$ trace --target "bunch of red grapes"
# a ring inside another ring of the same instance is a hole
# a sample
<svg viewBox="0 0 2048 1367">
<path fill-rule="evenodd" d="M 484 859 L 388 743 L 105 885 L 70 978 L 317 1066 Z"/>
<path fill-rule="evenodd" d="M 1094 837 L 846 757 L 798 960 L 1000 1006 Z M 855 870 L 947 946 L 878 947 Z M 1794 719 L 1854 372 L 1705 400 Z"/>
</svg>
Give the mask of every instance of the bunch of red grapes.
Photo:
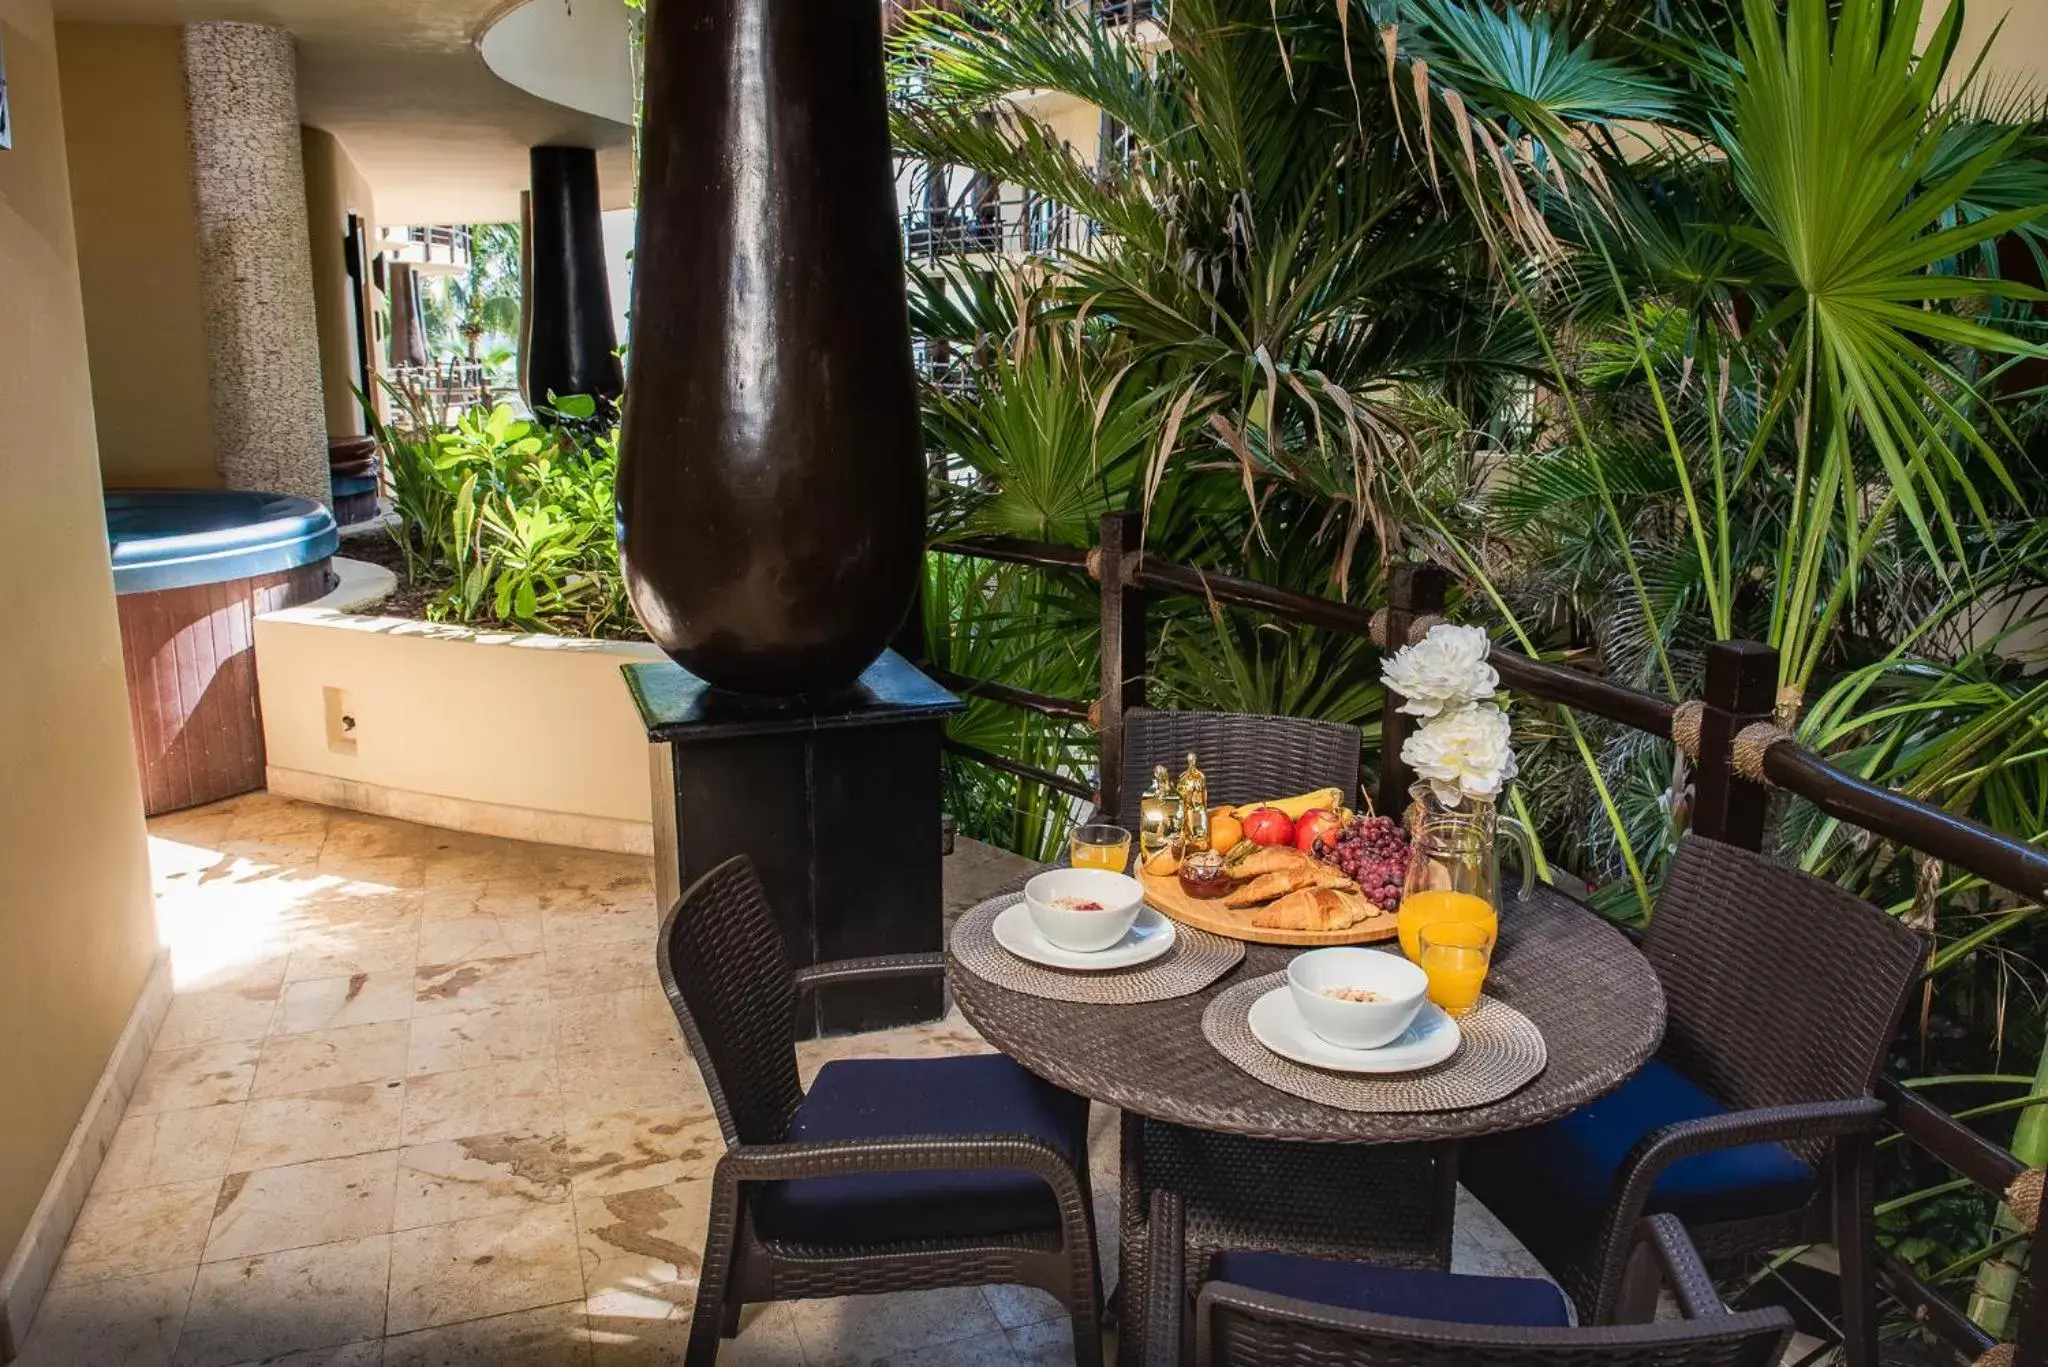
<svg viewBox="0 0 2048 1367">
<path fill-rule="evenodd" d="M 1409 857 L 1409 842 L 1398 824 L 1384 815 L 1353 816 L 1333 841 L 1326 839 L 1318 843 L 1316 855 L 1357 882 L 1365 899 L 1388 913 L 1398 910 Z"/>
</svg>

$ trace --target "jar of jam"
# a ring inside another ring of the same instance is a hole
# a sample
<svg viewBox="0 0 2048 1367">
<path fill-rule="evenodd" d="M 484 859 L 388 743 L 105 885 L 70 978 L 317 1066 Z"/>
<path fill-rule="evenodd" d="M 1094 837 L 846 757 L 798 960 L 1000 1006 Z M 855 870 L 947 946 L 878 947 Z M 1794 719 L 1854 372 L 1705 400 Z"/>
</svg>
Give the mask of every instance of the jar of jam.
<svg viewBox="0 0 2048 1367">
<path fill-rule="evenodd" d="M 1200 900 L 1209 900 L 1222 896 L 1229 888 L 1232 882 L 1226 873 L 1224 855 L 1213 850 L 1202 849 L 1189 852 L 1183 859 L 1178 872 L 1180 887 L 1187 896 Z"/>
</svg>

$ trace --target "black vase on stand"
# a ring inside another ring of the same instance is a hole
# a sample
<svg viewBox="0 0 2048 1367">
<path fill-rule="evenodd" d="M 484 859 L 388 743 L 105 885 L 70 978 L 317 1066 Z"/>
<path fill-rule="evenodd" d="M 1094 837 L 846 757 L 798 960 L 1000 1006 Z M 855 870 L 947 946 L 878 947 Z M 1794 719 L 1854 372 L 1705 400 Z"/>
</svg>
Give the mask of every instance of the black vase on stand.
<svg viewBox="0 0 2048 1367">
<path fill-rule="evenodd" d="M 890 642 L 913 599 L 924 546 L 924 471 L 904 291 L 878 7 L 849 0 L 655 0 L 645 39 L 645 112 L 628 390 L 618 481 L 619 536 L 630 597 L 649 634 L 669 656 L 715 688 L 756 695 L 820 694 L 849 686 Z"/>
<path fill-rule="evenodd" d="M 945 721 L 962 703 L 887 648 L 913 602 L 924 550 L 924 473 L 883 80 L 881 10 L 867 0 L 653 0 L 645 42 L 645 118 L 629 373 L 618 484 L 620 546 L 630 594 L 643 625 L 674 662 L 632 663 L 624 671 L 652 746 L 657 901 L 671 908 L 692 881 L 737 854 L 752 860 L 794 965 L 941 948 L 940 751 Z M 939 1016 L 943 985 L 933 976 L 827 987 L 806 1000 L 805 1033 L 869 1029 Z"/>
</svg>

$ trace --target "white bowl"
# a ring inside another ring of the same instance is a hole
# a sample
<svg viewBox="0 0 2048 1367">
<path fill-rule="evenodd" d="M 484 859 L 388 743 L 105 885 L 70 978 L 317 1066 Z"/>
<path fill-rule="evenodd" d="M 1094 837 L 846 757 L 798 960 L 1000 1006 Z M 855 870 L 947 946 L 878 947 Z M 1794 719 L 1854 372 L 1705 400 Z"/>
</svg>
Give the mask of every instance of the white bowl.
<svg viewBox="0 0 2048 1367">
<path fill-rule="evenodd" d="M 1104 950 L 1124 939 L 1143 906 L 1143 887 L 1133 878 L 1106 870 L 1060 868 L 1041 873 L 1027 882 L 1024 889 L 1024 904 L 1039 933 L 1053 945 L 1072 951 L 1089 952 Z M 1092 900 L 1104 906 L 1100 911 L 1076 910 L 1052 905 L 1060 899 Z"/>
<path fill-rule="evenodd" d="M 1305 952 L 1289 962 L 1287 979 L 1294 1003 L 1304 1021 L 1319 1038 L 1344 1049 L 1375 1049 L 1396 1040 L 1410 1027 L 1425 1001 L 1428 981 L 1423 970 L 1405 958 L 1375 950 L 1351 947 L 1332 947 Z M 1357 988 L 1376 993 L 1378 1001 L 1353 1001 L 1325 995 L 1328 988 Z"/>
</svg>

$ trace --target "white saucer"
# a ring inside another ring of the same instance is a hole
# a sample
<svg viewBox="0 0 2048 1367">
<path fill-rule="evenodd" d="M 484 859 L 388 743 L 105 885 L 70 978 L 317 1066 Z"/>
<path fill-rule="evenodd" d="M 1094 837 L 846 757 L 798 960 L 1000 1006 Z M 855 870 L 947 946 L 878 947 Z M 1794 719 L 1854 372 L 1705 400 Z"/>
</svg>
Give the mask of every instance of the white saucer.
<svg viewBox="0 0 2048 1367">
<path fill-rule="evenodd" d="M 1260 996 L 1249 1009 L 1248 1025 L 1254 1037 L 1271 1052 L 1309 1067 L 1355 1073 L 1392 1073 L 1414 1071 L 1443 1062 L 1456 1052 L 1462 1039 L 1457 1022 L 1433 1002 L 1426 1002 L 1407 1031 L 1390 1044 L 1371 1050 L 1344 1049 L 1321 1038 L 1307 1026 L 1285 983 Z"/>
<path fill-rule="evenodd" d="M 1176 938 L 1175 924 L 1149 905 L 1142 907 L 1135 921 L 1120 941 L 1101 951 L 1087 952 L 1069 950 L 1050 943 L 1039 931 L 1021 901 L 999 914 L 990 928 L 998 945 L 1020 958 L 1046 966 L 1074 970 L 1102 970 L 1135 966 L 1156 959 L 1172 948 Z"/>
</svg>

